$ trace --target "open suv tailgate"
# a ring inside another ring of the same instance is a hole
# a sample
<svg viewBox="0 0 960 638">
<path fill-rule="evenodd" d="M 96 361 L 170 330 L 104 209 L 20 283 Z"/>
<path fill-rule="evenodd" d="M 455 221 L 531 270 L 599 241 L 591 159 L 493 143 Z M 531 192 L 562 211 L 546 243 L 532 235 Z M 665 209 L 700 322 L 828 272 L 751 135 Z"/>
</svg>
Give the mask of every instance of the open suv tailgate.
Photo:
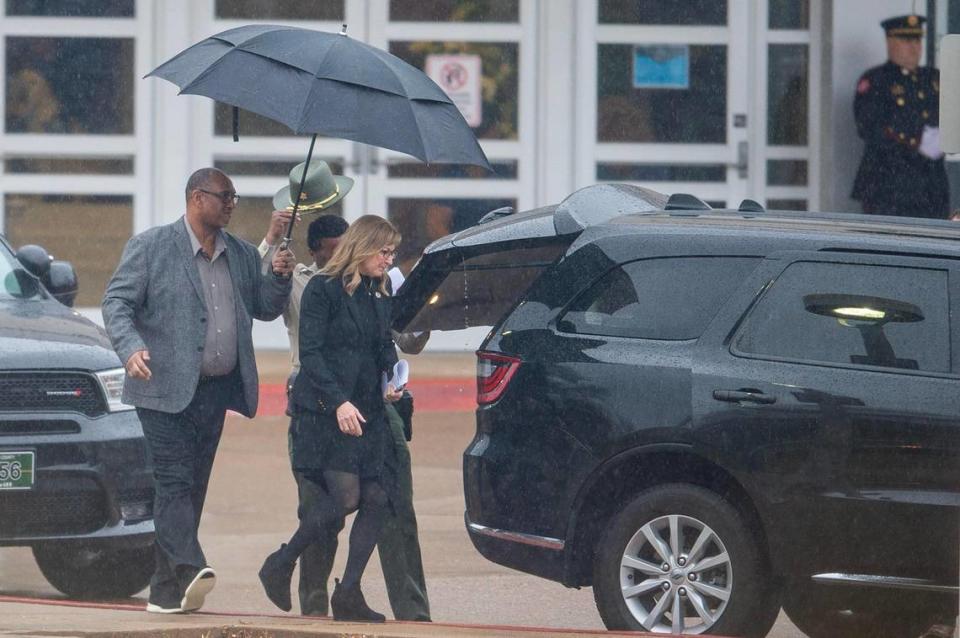
<svg viewBox="0 0 960 638">
<path fill-rule="evenodd" d="M 498 218 L 442 238 L 430 244 L 398 292 L 393 314 L 393 328 L 401 332 L 432 330 L 451 330 L 494 325 L 516 304 L 545 269 L 559 259 L 585 227 L 629 213 L 663 209 L 667 201 L 665 196 L 650 190 L 622 184 L 601 184 L 584 188 L 570 195 L 560 204 Z"/>
</svg>

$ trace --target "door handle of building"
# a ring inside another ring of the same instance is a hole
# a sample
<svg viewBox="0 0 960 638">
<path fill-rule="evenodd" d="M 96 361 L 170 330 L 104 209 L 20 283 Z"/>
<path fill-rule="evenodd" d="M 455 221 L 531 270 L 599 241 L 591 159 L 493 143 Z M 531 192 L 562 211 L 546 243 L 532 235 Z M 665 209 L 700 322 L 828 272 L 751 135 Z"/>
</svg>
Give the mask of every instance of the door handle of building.
<svg viewBox="0 0 960 638">
<path fill-rule="evenodd" d="M 748 176 L 749 168 L 749 146 L 748 142 L 744 140 L 737 143 L 737 161 L 733 166 L 737 169 L 738 177 L 745 180 Z"/>
<path fill-rule="evenodd" d="M 730 390 L 713 390 L 713 398 L 719 401 L 742 403 L 744 402 L 768 405 L 776 402 L 776 397 L 772 395 L 766 394 L 756 389 L 748 388 L 750 389 Z"/>
</svg>

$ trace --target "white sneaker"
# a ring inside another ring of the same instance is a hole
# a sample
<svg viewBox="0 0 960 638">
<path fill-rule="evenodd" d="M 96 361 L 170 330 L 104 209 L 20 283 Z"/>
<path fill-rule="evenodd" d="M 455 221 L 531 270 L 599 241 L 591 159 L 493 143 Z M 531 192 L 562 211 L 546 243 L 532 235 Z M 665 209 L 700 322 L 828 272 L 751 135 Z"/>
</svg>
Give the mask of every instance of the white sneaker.
<svg viewBox="0 0 960 638">
<path fill-rule="evenodd" d="M 176 614 L 183 613 L 183 609 L 179 606 L 166 608 L 160 605 L 148 602 L 146 608 L 146 612 L 150 613 L 165 614 Z"/>
<path fill-rule="evenodd" d="M 214 570 L 208 566 L 199 570 L 184 590 L 184 595 L 181 601 L 180 612 L 186 612 L 195 611 L 199 609 L 203 606 L 206 595 L 213 589 L 216 583 L 216 575 Z"/>
</svg>

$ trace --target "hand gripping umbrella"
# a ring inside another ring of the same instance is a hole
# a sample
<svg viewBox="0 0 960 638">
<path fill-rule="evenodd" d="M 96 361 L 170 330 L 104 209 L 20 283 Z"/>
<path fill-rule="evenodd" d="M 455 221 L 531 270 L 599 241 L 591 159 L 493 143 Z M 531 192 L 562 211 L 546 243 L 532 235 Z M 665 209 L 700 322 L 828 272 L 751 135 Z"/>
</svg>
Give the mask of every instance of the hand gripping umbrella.
<svg viewBox="0 0 960 638">
<path fill-rule="evenodd" d="M 423 72 L 387 52 L 345 36 L 347 27 L 338 34 L 287 26 L 250 25 L 221 32 L 189 47 L 147 74 L 168 80 L 179 87 L 181 94 L 202 95 L 234 107 L 235 124 L 238 107 L 280 122 L 298 134 L 313 134 L 303 175 L 307 173 L 317 134 L 347 139 L 409 154 L 427 163 L 474 164 L 493 171 L 471 129 L 446 94 Z M 293 224 L 292 220 L 286 233 L 289 241 Z M 294 206 L 295 220 L 299 191 Z"/>
</svg>

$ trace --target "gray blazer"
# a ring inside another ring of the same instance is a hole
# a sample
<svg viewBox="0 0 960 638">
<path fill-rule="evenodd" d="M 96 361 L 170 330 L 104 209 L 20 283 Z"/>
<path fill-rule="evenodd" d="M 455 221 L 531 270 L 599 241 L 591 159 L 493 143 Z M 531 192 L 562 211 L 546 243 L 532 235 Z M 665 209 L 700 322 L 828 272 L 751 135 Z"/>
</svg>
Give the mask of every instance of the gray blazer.
<svg viewBox="0 0 960 638">
<path fill-rule="evenodd" d="M 119 358 L 125 363 L 135 351 L 149 350 L 152 378 L 148 381 L 126 377 L 122 401 L 135 406 L 170 413 L 180 412 L 189 405 L 198 383 L 206 331 L 206 310 L 199 273 L 195 264 L 189 237 L 182 218 L 170 224 L 153 228 L 133 237 L 128 241 L 116 270 L 108 284 L 102 305 L 106 331 Z M 261 272 L 260 256 L 255 246 L 224 231 L 225 250 L 236 299 L 239 373 L 242 380 L 243 395 L 233 397 L 228 407 L 249 417 L 255 414 L 258 401 L 258 378 L 252 341 L 252 319 L 273 320 L 281 314 L 290 290 L 290 279 Z"/>
</svg>

